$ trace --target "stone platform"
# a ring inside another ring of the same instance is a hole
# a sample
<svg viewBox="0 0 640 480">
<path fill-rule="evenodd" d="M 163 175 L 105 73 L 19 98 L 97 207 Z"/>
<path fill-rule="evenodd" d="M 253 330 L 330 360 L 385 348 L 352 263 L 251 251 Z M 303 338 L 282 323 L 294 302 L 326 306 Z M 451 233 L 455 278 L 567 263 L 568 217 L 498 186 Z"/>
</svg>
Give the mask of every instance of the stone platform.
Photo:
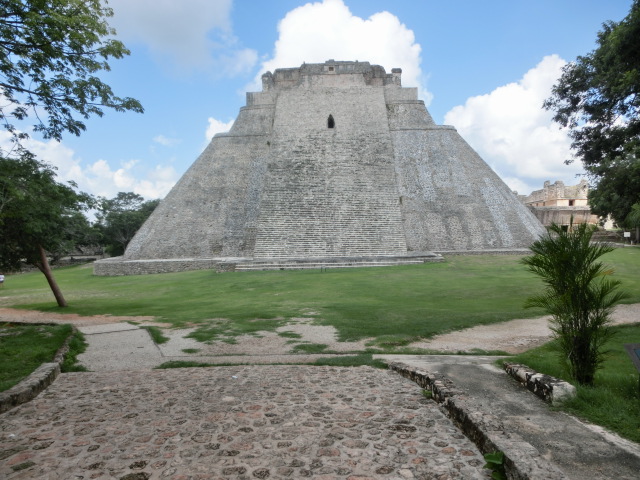
<svg viewBox="0 0 640 480">
<path fill-rule="evenodd" d="M 400 68 L 387 73 L 383 67 L 363 61 L 332 61 L 276 70 L 262 75 L 262 92 L 247 92 L 247 100 L 229 132 L 217 134 L 130 241 L 122 258 L 96 262 L 96 275 L 146 274 L 152 264 L 157 272 L 210 268 L 216 257 L 245 257 L 258 260 L 304 258 L 311 262 L 330 257 L 358 258 L 377 257 L 403 257 L 414 252 L 484 250 L 526 248 L 544 232 L 544 227 L 452 126 L 436 125 L 414 87 L 402 87 Z M 263 268 L 288 268 L 264 263 Z"/>
<path fill-rule="evenodd" d="M 406 265 L 445 261 L 441 255 L 430 252 L 424 252 L 414 255 L 392 256 L 336 257 L 301 258 L 263 258 L 257 259 L 233 257 L 199 258 L 184 258 L 145 260 L 124 260 L 120 257 L 115 257 L 99 261 L 94 264 L 94 273 L 98 275 L 113 276 L 122 275 L 178 272 L 188 270 L 199 270 L 210 269 L 218 272 L 268 270 L 290 270 L 313 269 L 371 267 Z"/>
</svg>

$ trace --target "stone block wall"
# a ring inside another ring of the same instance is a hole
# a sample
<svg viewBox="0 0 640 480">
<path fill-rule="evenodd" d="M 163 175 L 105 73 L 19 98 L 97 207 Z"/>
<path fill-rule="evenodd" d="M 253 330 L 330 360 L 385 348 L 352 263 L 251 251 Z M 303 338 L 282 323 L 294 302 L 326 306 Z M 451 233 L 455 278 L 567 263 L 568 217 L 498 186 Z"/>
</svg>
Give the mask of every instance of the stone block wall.
<svg viewBox="0 0 640 480">
<path fill-rule="evenodd" d="M 537 206 L 588 206 L 588 182 L 583 179 L 577 185 L 571 186 L 567 186 L 561 181 L 557 181 L 553 184 L 545 180 L 543 189 L 534 191 L 524 199 L 524 203 L 528 205 Z"/>
<path fill-rule="evenodd" d="M 356 256 L 369 255 L 402 255 L 406 252 L 392 159 L 393 155 L 382 90 L 370 88 L 327 89 L 319 88 L 298 88 L 279 97 L 276 109 L 270 159 L 266 174 L 255 252 L 255 258 Z M 328 121 L 330 114 L 334 122 L 333 128 L 329 128 Z"/>
<path fill-rule="evenodd" d="M 253 252 L 261 195 L 269 153 L 269 138 L 264 129 L 272 127 L 267 108 L 249 108 L 240 116 L 229 134 L 216 136 L 207 148 L 180 180 L 134 237 L 126 251 L 123 259 L 208 258 L 218 256 L 251 256 Z"/>
<path fill-rule="evenodd" d="M 401 198 L 405 232 L 409 251 L 479 250 L 486 249 L 526 248 L 544 231 L 536 218 L 516 200 L 514 195 L 507 186 L 460 136 L 453 127 L 433 126 L 419 129 L 401 129 L 392 131 L 399 194 Z"/>
<path fill-rule="evenodd" d="M 96 263 L 96 274 L 146 273 L 199 268 L 217 258 L 241 257 L 255 260 L 296 258 L 371 257 L 400 257 L 437 251 L 493 251 L 528 247 L 544 230 L 538 221 L 452 127 L 436 126 L 414 88 L 402 88 L 400 68 L 388 75 L 382 67 L 363 62 L 328 62 L 263 74 L 263 92 L 247 93 L 247 105 L 242 108 L 229 133 L 216 135 L 205 150 L 156 209 L 131 242 L 122 259 Z"/>
</svg>

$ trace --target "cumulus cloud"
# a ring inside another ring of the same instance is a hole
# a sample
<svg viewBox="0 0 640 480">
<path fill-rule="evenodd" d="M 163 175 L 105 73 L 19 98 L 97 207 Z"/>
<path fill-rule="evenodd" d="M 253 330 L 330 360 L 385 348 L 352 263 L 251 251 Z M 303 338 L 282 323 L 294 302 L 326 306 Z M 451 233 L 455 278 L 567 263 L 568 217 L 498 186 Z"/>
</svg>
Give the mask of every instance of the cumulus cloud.
<svg viewBox="0 0 640 480">
<path fill-rule="evenodd" d="M 543 57 L 541 62 L 529 71 L 518 81 L 497 88 L 488 94 L 469 98 L 464 105 L 456 106 L 445 115 L 445 123 L 454 125 L 458 131 L 511 188 L 522 194 L 527 194 L 536 189 L 540 189 L 545 180 L 562 180 L 568 184 L 577 183 L 576 174 L 582 173 L 581 163 L 576 162 L 568 166 L 564 164 L 565 160 L 571 158 L 570 141 L 566 130 L 561 130 L 552 120 L 552 113 L 541 108 L 543 101 L 550 96 L 552 87 L 561 74 L 561 68 L 567 63 L 557 55 Z"/>
<path fill-rule="evenodd" d="M 175 184 L 179 176 L 172 166 L 157 166 L 153 169 L 147 171 L 138 160 L 128 160 L 115 167 L 111 166 L 106 160 L 100 159 L 90 164 L 83 162 L 76 154 L 74 150 L 55 140 L 41 141 L 31 138 L 22 142 L 25 147 L 37 156 L 37 158 L 55 167 L 59 183 L 64 183 L 72 181 L 77 184 L 80 190 L 91 194 L 108 198 L 115 197 L 120 191 L 132 191 L 139 194 L 148 199 L 163 198 Z M 7 149 L 11 148 L 11 138 L 9 133 L 5 131 L 0 131 L 0 148 Z"/>
<path fill-rule="evenodd" d="M 180 143 L 182 141 L 179 139 L 167 137 L 163 135 L 160 134 L 153 138 L 154 142 L 166 147 L 171 147 L 176 145 Z"/>
<path fill-rule="evenodd" d="M 109 0 L 109 6 L 115 11 L 111 23 L 116 29 L 120 38 L 145 44 L 153 54 L 161 60 L 168 59 L 183 71 L 192 69 L 205 70 L 215 67 L 227 75 L 234 75 L 250 71 L 257 63 L 257 52 L 241 46 L 232 31 L 230 17 L 232 0 L 143 0 Z"/>
<path fill-rule="evenodd" d="M 211 141 L 215 134 L 219 133 L 228 132 L 231 128 L 235 120 L 231 120 L 225 123 L 216 119 L 212 117 L 208 117 L 208 126 L 206 130 L 205 135 L 207 143 Z"/>
<path fill-rule="evenodd" d="M 148 173 L 147 178 L 137 181 L 133 191 L 148 199 L 159 198 L 164 198 L 168 192 L 172 189 L 179 177 L 179 176 L 172 166 L 166 166 L 158 165 Z"/>
<path fill-rule="evenodd" d="M 260 77 L 262 73 L 280 68 L 296 67 L 304 63 L 322 63 L 330 58 L 338 61 L 347 60 L 359 60 L 381 65 L 389 72 L 393 68 L 403 68 L 402 82 L 405 87 L 419 87 L 421 98 L 428 104 L 432 96 L 424 87 L 424 80 L 420 65 L 421 61 L 421 46 L 415 42 L 414 32 L 407 28 L 397 17 L 386 11 L 377 13 L 366 19 L 353 15 L 343 0 L 323 0 L 322 2 L 308 3 L 292 10 L 279 22 L 278 28 L 279 36 L 275 44 L 273 57 L 264 61 L 255 82 L 247 89 L 252 90 L 261 89 Z"/>
</svg>

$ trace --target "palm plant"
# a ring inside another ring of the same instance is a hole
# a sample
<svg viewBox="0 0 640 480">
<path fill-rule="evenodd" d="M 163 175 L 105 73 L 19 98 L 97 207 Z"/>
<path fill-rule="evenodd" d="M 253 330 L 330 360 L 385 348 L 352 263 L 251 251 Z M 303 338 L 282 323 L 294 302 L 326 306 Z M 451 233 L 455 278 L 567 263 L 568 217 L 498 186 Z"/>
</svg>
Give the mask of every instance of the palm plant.
<svg viewBox="0 0 640 480">
<path fill-rule="evenodd" d="M 522 262 L 532 272 L 539 276 L 545 285 L 543 292 L 527 299 L 524 307 L 540 307 L 552 316 L 551 329 L 558 341 L 563 358 L 567 361 L 570 375 L 581 385 L 593 385 L 595 373 L 602 363 L 604 354 L 603 347 L 611 335 L 610 316 L 615 305 L 627 295 L 618 289 L 620 281 L 608 278 L 614 271 L 597 260 L 614 248 L 605 244 L 592 244 L 591 240 L 595 227 L 587 224 L 573 225 L 566 231 L 554 223 L 545 235 L 530 246 L 533 255 L 523 258 Z"/>
</svg>

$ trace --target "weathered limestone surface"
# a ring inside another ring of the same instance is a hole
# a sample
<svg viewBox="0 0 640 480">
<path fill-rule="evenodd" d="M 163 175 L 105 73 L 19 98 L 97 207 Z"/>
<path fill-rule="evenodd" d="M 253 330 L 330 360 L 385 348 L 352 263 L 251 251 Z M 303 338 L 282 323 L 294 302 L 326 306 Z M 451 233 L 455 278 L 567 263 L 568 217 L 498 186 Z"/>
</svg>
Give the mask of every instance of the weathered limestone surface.
<svg viewBox="0 0 640 480">
<path fill-rule="evenodd" d="M 557 181 L 553 184 L 549 181 L 545 181 L 543 189 L 534 191 L 530 195 L 521 197 L 523 202 L 540 221 L 543 225 L 548 226 L 554 223 L 560 225 L 588 223 L 595 225 L 599 223 L 600 219 L 597 215 L 593 215 L 588 204 L 588 180 L 582 179 L 577 185 L 567 186 L 561 181 Z"/>
<path fill-rule="evenodd" d="M 524 365 L 508 362 L 504 362 L 503 366 L 506 372 L 521 383 L 521 384 L 541 398 L 555 405 L 559 404 L 576 396 L 576 388 L 568 382 L 559 379 L 548 375 L 539 373 Z"/>
<path fill-rule="evenodd" d="M 255 258 L 355 256 L 359 255 L 401 255 L 407 252 L 403 231 L 393 163 L 393 152 L 382 89 L 365 88 L 356 96 L 348 89 L 320 87 L 312 89 L 294 89 L 279 98 L 275 115 L 270 158 L 265 179 L 255 250 Z M 335 128 L 326 128 L 329 114 L 336 120 Z"/>
<path fill-rule="evenodd" d="M 451 126 L 436 126 L 414 88 L 401 87 L 401 69 L 394 69 L 388 75 L 382 67 L 363 62 L 336 62 L 331 60 L 321 64 L 305 64 L 298 68 L 281 69 L 263 74 L 263 92 L 247 93 L 247 101 L 229 133 L 217 135 L 136 235 L 122 258 L 96 263 L 95 273 L 106 275 L 153 272 L 151 261 L 173 260 L 172 269 L 178 265 L 177 259 L 187 259 L 188 268 L 203 268 L 225 257 L 239 257 L 263 261 L 267 259 L 328 259 L 338 257 L 396 257 L 438 251 L 475 251 L 525 248 L 544 231 L 541 224 Z"/>
</svg>

